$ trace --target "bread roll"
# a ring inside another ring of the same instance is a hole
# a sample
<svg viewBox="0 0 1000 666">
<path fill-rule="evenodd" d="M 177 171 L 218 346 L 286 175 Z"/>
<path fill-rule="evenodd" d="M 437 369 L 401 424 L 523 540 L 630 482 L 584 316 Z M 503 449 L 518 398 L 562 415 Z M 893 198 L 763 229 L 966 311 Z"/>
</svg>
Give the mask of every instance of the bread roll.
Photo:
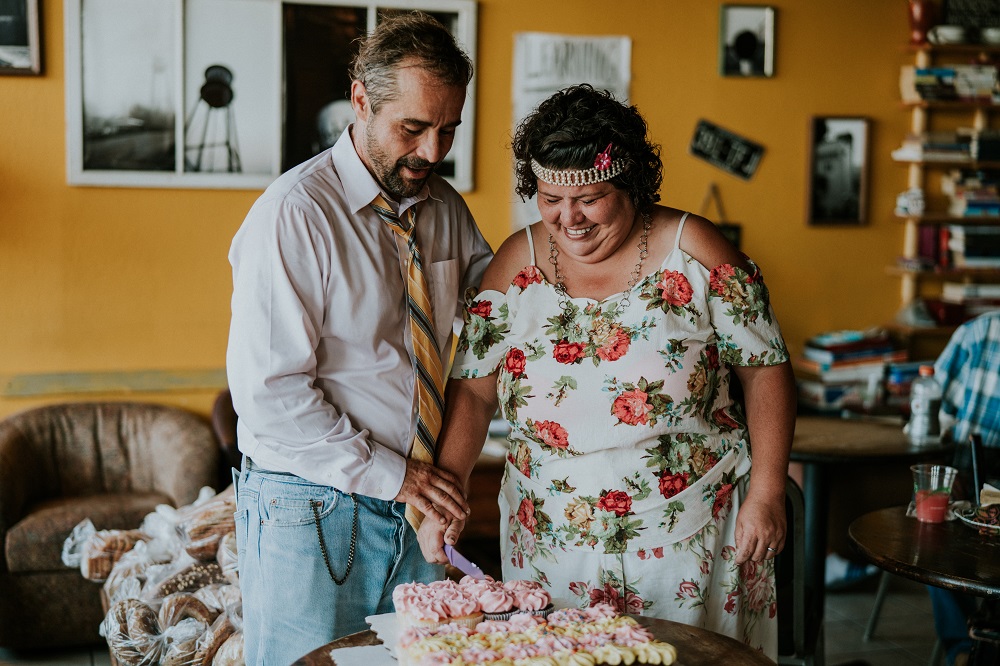
<svg viewBox="0 0 1000 666">
<path fill-rule="evenodd" d="M 178 592 L 192 592 L 208 585 L 226 582 L 220 566 L 216 562 L 206 563 L 200 562 L 181 570 L 158 583 L 148 595 L 144 592 L 143 596 L 154 599 L 163 598 Z"/>
<path fill-rule="evenodd" d="M 158 663 L 163 645 L 157 616 L 150 606 L 137 599 L 125 599 L 114 604 L 102 624 L 110 650 L 118 661 L 129 666 L 142 666 Z"/>
<path fill-rule="evenodd" d="M 182 521 L 181 527 L 185 537 L 185 551 L 194 558 L 201 561 L 213 561 L 216 557 L 219 544 L 223 536 L 235 530 L 234 514 L 236 509 L 235 493 L 226 490 L 201 505 L 191 509 L 191 513 Z"/>
<path fill-rule="evenodd" d="M 225 641 L 216 653 L 212 662 L 212 666 L 244 666 L 244 644 L 242 631 L 236 631 Z"/>
<path fill-rule="evenodd" d="M 108 578 L 114 566 L 125 553 L 133 549 L 137 542 L 146 538 L 144 534 L 138 530 L 102 530 L 94 533 L 84 542 L 81 552 L 81 573 L 86 579 L 98 582 L 103 582 Z"/>
<path fill-rule="evenodd" d="M 219 649 L 236 630 L 228 615 L 223 612 L 215 621 L 205 634 L 198 639 L 195 656 L 191 666 L 211 666 L 214 658 Z"/>
<path fill-rule="evenodd" d="M 203 623 L 207 626 L 212 624 L 220 612 L 210 608 L 202 601 L 192 593 L 186 592 L 179 592 L 167 596 L 163 600 L 159 613 L 159 622 L 162 629 L 176 625 L 185 618 L 192 618 Z"/>
<path fill-rule="evenodd" d="M 224 535 L 220 541 L 217 552 L 216 559 L 228 581 L 234 585 L 238 585 L 238 554 L 235 530 Z"/>
</svg>

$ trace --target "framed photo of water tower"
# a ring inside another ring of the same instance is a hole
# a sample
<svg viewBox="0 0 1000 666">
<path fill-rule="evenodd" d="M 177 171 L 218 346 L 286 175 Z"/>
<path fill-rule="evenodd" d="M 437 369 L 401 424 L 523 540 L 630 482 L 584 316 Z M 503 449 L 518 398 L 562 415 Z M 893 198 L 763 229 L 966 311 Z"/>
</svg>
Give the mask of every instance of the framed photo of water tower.
<svg viewBox="0 0 1000 666">
<path fill-rule="evenodd" d="M 812 225 L 862 225 L 867 223 L 867 198 L 868 150 L 870 120 L 863 117 L 817 116 L 810 120 L 810 154 L 808 170 L 807 222 Z"/>
<path fill-rule="evenodd" d="M 723 76 L 744 77 L 773 77 L 774 71 L 775 8 L 767 6 L 739 5 L 722 5 L 720 9 L 719 70 Z"/>
</svg>

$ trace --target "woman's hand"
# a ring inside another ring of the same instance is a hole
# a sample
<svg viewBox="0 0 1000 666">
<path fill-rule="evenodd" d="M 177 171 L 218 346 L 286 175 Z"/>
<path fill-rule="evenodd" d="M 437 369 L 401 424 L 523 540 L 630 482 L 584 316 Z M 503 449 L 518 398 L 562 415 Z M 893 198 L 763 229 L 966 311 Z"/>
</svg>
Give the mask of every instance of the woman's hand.
<svg viewBox="0 0 1000 666">
<path fill-rule="evenodd" d="M 773 558 L 784 549 L 786 534 L 786 518 L 783 494 L 780 498 L 765 500 L 749 492 L 737 515 L 735 532 L 736 554 L 736 564 L 742 564 L 749 560 L 762 561 Z"/>
</svg>

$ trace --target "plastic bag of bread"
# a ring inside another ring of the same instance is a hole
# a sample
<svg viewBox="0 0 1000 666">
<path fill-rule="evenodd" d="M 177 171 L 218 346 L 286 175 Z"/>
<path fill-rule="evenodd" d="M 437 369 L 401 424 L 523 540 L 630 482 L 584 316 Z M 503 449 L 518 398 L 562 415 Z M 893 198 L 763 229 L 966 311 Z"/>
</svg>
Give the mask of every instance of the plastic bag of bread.
<svg viewBox="0 0 1000 666">
<path fill-rule="evenodd" d="M 111 653 L 120 664 L 130 666 L 151 666 L 159 664 L 165 648 L 165 644 L 156 611 L 143 601 L 132 598 L 120 600 L 111 606 L 100 627 L 100 633 L 106 638 Z"/>
<path fill-rule="evenodd" d="M 197 641 L 195 657 L 192 663 L 196 666 L 211 666 L 217 654 L 222 646 L 238 629 L 231 616 L 227 611 L 218 616 L 209 628 Z"/>
<path fill-rule="evenodd" d="M 180 624 L 183 620 L 191 618 L 199 621 L 208 628 L 224 609 L 211 607 L 191 592 L 177 592 L 163 598 L 159 609 L 158 616 L 160 625 L 163 630 Z"/>
<path fill-rule="evenodd" d="M 192 593 L 210 608 L 219 612 L 228 611 L 232 614 L 238 612 L 234 609 L 241 607 L 242 599 L 241 592 L 238 585 L 222 584 L 215 584 L 206 586 Z"/>
<path fill-rule="evenodd" d="M 157 548 L 154 541 L 147 542 L 139 540 L 131 550 L 123 554 L 112 568 L 104 584 L 104 590 L 108 599 L 119 599 L 124 596 L 119 593 L 119 589 L 126 581 L 136 580 L 141 584 L 147 580 L 147 571 L 150 567 L 163 566 L 171 560 L 164 558 L 170 555 Z"/>
<path fill-rule="evenodd" d="M 237 630 L 224 642 L 216 653 L 212 662 L 212 666 L 244 666 L 244 643 L 242 630 Z"/>
<path fill-rule="evenodd" d="M 82 575 L 87 579 L 98 582 L 103 582 L 108 578 L 114 566 L 125 554 L 134 549 L 137 543 L 149 538 L 139 530 L 102 530 L 94 533 L 83 544 L 80 567 Z"/>
<path fill-rule="evenodd" d="M 165 627 L 163 635 L 165 644 L 159 664 L 161 666 L 191 666 L 196 663 L 196 655 L 198 639 L 208 630 L 208 625 L 193 618 L 187 618 L 182 620 L 177 624 L 169 627 Z"/>
<path fill-rule="evenodd" d="M 222 570 L 223 574 L 229 582 L 235 585 L 239 583 L 238 574 L 238 555 L 235 530 L 223 536 L 219 544 L 216 559 Z"/>
<path fill-rule="evenodd" d="M 184 549 L 190 556 L 198 560 L 207 562 L 216 560 L 219 544 L 225 535 L 235 531 L 234 513 L 236 509 L 235 487 L 231 485 L 211 499 L 187 512 L 180 524 L 181 531 L 183 535 Z"/>
<path fill-rule="evenodd" d="M 179 592 L 193 592 L 205 586 L 227 582 L 221 568 L 217 562 L 203 562 L 193 561 L 188 555 L 165 565 L 154 565 L 146 568 L 146 580 L 142 588 L 141 598 L 151 603 L 155 603 L 169 595 Z"/>
</svg>

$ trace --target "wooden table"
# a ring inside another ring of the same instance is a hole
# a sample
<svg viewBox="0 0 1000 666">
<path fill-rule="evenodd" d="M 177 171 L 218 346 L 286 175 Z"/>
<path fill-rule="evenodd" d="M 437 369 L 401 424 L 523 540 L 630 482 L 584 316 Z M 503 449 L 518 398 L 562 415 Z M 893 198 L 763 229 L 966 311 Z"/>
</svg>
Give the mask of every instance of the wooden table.
<svg viewBox="0 0 1000 666">
<path fill-rule="evenodd" d="M 855 466 L 883 462 L 895 462 L 906 465 L 921 461 L 947 458 L 953 448 L 948 444 L 937 444 L 914 447 L 903 434 L 902 425 L 814 416 L 801 416 L 797 418 L 790 459 L 803 465 L 803 489 L 805 508 L 805 538 L 807 546 L 806 579 L 810 594 L 813 616 L 821 620 L 823 616 L 827 543 L 829 488 L 828 474 L 831 466 L 846 465 Z"/>
<path fill-rule="evenodd" d="M 720 664 L 739 664 L 743 666 L 775 666 L 773 662 L 747 646 L 731 638 L 706 630 L 669 621 L 646 617 L 636 617 L 640 624 L 649 627 L 656 638 L 674 645 L 678 653 L 677 666 L 716 666 Z M 330 654 L 331 650 L 343 647 L 354 647 L 381 644 L 373 631 L 363 631 L 337 640 L 312 651 L 295 662 L 292 666 L 332 666 L 336 663 Z"/>
<path fill-rule="evenodd" d="M 988 599 L 1000 599 L 1000 537 L 980 535 L 977 530 L 957 520 L 940 523 L 924 523 L 905 515 L 906 507 L 899 506 L 871 512 L 852 522 L 849 529 L 850 542 L 865 559 L 891 573 L 934 586 L 953 590 Z"/>
</svg>

